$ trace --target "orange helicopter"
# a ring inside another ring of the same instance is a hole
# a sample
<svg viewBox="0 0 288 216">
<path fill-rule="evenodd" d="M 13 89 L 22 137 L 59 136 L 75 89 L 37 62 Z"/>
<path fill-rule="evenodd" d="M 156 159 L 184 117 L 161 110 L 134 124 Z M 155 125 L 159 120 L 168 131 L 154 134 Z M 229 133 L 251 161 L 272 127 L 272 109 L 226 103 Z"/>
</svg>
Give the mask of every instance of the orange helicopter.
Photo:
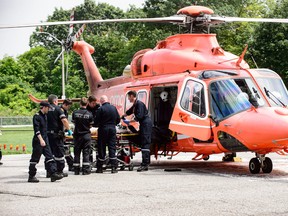
<svg viewBox="0 0 288 216">
<path fill-rule="evenodd" d="M 141 50 L 134 55 L 130 66 L 126 67 L 122 76 L 106 80 L 103 80 L 91 55 L 95 51 L 92 46 L 83 41 L 76 41 L 70 38 L 65 45 L 65 49 L 71 49 L 81 56 L 89 87 L 88 95 L 93 95 L 98 98 L 104 94 L 108 96 L 110 102 L 117 107 L 121 115 L 131 106 L 127 96 L 128 91 L 133 90 L 137 91 L 137 98 L 145 103 L 150 112 L 152 120 L 157 126 L 157 112 L 161 91 L 169 92 L 169 101 L 173 108 L 173 112 L 169 122 L 169 129 L 174 132 L 170 140 L 163 145 L 154 145 L 154 153 L 156 157 L 159 152 L 171 157 L 181 152 L 195 152 L 196 156 L 192 159 L 201 159 L 208 160 L 210 154 L 245 152 L 254 152 L 256 156 L 249 161 L 249 171 L 255 174 L 260 172 L 269 173 L 273 170 L 272 160 L 265 156 L 273 151 L 284 156 L 288 152 L 288 127 L 288 111 L 286 107 L 288 100 L 287 90 L 282 80 L 278 74 L 268 69 L 250 69 L 244 58 L 247 46 L 240 57 L 225 51 L 219 46 L 215 34 L 209 34 L 209 26 L 225 22 L 243 21 L 254 22 L 275 22 L 288 23 L 288 19 L 263 19 L 228 17 L 212 17 L 213 11 L 207 7 L 197 6 L 189 6 L 179 10 L 176 16 L 161 18 L 102 20 L 94 20 L 33 24 L 17 26 L 0 26 L 0 28 L 8 28 L 63 24 L 119 22 L 164 22 L 175 23 L 188 27 L 190 33 L 173 35 L 158 43 L 154 49 Z M 208 34 L 203 34 L 200 30 L 208 26 Z M 31 96 L 32 101 L 38 101 Z"/>
</svg>

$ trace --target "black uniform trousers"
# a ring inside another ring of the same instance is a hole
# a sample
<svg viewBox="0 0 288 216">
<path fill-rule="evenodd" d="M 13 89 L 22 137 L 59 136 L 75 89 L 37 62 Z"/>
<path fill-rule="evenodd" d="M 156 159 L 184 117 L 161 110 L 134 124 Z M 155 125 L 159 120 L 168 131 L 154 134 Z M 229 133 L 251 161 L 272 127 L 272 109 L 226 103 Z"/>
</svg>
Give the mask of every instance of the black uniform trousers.
<svg viewBox="0 0 288 216">
<path fill-rule="evenodd" d="M 111 166 L 116 168 L 118 166 L 116 154 L 116 130 L 115 125 L 106 125 L 108 126 L 103 126 L 99 127 L 98 132 L 98 142 L 97 149 L 98 151 L 97 168 L 102 166 L 105 160 L 106 154 L 106 144 L 108 145 L 109 157 L 109 161 L 110 159 Z"/>
<path fill-rule="evenodd" d="M 48 137 L 49 143 L 51 147 L 52 153 L 56 162 L 57 166 L 57 172 L 63 172 L 63 170 L 65 166 L 65 161 L 64 159 L 65 153 L 63 136 L 59 136 L 59 134 L 57 133 L 48 133 Z"/>
<path fill-rule="evenodd" d="M 82 171 L 85 172 L 85 171 L 89 172 L 90 170 L 90 160 L 91 142 L 91 134 L 89 133 L 82 135 L 74 135 L 74 161 L 73 165 L 75 170 L 80 170 L 80 159 L 81 151 L 83 152 L 83 156 Z"/>
<path fill-rule="evenodd" d="M 142 161 L 141 166 L 148 166 L 150 163 L 150 149 L 152 130 L 152 122 L 150 118 L 146 118 L 141 122 L 140 123 L 140 128 L 139 128 L 141 143 Z"/>
<path fill-rule="evenodd" d="M 70 147 L 69 145 L 65 145 L 64 143 L 65 157 L 66 161 L 70 169 L 70 167 L 73 167 L 73 162 L 74 160 L 72 155 L 71 154 Z"/>
<path fill-rule="evenodd" d="M 38 138 L 33 138 L 32 143 L 32 145 L 33 149 L 30 161 L 29 172 L 28 172 L 30 177 L 31 177 L 35 176 L 37 171 L 36 166 L 39 163 L 42 153 L 45 157 L 45 167 L 49 173 L 53 174 L 54 173 L 57 171 L 56 163 L 54 159 L 50 148 L 49 143 L 47 139 L 45 139 L 46 145 L 47 146 L 42 147 Z"/>
</svg>

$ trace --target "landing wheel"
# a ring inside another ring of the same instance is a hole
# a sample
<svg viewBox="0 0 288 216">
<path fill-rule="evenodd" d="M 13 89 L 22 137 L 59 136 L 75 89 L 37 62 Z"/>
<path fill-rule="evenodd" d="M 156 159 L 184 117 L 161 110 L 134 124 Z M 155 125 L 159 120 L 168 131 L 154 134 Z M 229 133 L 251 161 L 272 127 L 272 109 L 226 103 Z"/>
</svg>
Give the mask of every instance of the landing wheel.
<svg viewBox="0 0 288 216">
<path fill-rule="evenodd" d="M 209 160 L 210 156 L 209 155 L 205 157 L 202 159 L 205 161 Z"/>
<path fill-rule="evenodd" d="M 252 174 L 258 174 L 260 172 L 261 164 L 258 158 L 252 158 L 249 163 L 249 169 Z"/>
<path fill-rule="evenodd" d="M 263 173 L 271 173 L 272 169 L 273 169 L 273 165 L 272 161 L 269 157 L 265 157 L 265 160 L 263 161 L 263 165 L 262 169 Z"/>
</svg>

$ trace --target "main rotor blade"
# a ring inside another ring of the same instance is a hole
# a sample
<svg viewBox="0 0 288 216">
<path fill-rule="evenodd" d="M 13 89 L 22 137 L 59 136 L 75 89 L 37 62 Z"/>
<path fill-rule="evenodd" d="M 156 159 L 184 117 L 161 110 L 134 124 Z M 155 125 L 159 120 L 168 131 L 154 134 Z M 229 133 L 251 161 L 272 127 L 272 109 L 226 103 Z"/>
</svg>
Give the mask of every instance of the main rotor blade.
<svg viewBox="0 0 288 216">
<path fill-rule="evenodd" d="M 74 40 L 72 41 L 74 41 L 80 37 L 84 31 L 86 27 L 86 23 L 85 25 L 84 23 L 74 36 Z"/>
<path fill-rule="evenodd" d="M 151 18 L 145 18 L 125 19 L 115 19 L 95 20 L 90 20 L 70 21 L 65 21 L 49 22 L 35 23 L 29 24 L 9 25 L 0 25 L 0 29 L 19 28 L 31 27 L 44 26 L 64 25 L 75 24 L 80 24 L 99 23 L 111 23 L 130 22 L 161 22 L 165 23 L 174 22 L 180 23 L 185 21 L 186 17 L 184 16 L 171 16 L 171 17 Z"/>
<path fill-rule="evenodd" d="M 72 8 L 70 16 L 70 21 L 74 21 L 74 8 Z M 73 32 L 73 24 L 70 24 L 69 27 L 69 32 L 68 36 L 72 34 Z"/>
<path fill-rule="evenodd" d="M 211 21 L 215 21 L 230 22 L 259 22 L 276 23 L 288 23 L 288 19 L 266 18 L 248 18 L 232 17 L 210 17 Z"/>
</svg>

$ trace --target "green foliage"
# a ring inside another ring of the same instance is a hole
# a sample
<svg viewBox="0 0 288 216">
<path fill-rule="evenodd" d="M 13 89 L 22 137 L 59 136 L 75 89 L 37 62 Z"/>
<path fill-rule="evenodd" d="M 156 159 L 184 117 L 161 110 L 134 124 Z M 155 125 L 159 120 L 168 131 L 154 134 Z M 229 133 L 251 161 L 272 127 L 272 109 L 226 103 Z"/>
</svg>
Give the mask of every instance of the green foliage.
<svg viewBox="0 0 288 216">
<path fill-rule="evenodd" d="M 259 67 L 267 67 L 275 71 L 284 79 L 284 83 L 287 83 L 288 79 L 288 65 L 286 60 L 288 56 L 288 28 L 287 24 L 278 24 L 264 23 L 259 26 L 256 32 L 254 38 L 255 38 L 253 43 L 254 53 L 255 60 L 257 61 Z M 274 10 L 270 11 L 269 17 L 281 18 L 285 18 L 288 16 L 288 12 L 286 9 L 288 5 L 288 0 L 282 0 L 275 6 Z"/>
<path fill-rule="evenodd" d="M 68 33 L 68 26 L 64 25 L 44 27 L 36 29 L 30 38 L 31 49 L 15 59 L 11 57 L 6 57 L 0 60 L 0 115 L 29 115 L 38 107 L 28 99 L 27 94 L 32 93 L 39 98 L 46 98 L 50 93 L 62 96 L 62 64 L 61 57 L 55 64 L 54 61 L 61 51 L 61 44 L 55 39 L 66 40 Z M 92 56 L 98 67 L 104 79 L 121 75 L 126 65 L 130 63 L 134 54 L 141 49 L 154 48 L 159 41 L 163 40 L 170 35 L 188 31 L 175 25 L 160 23 L 104 23 L 102 24 L 88 24 L 81 38 L 96 48 Z M 273 24 L 256 24 L 239 22 L 223 25 L 217 28 L 212 28 L 211 32 L 217 33 L 219 42 L 222 48 L 237 55 L 241 54 L 245 44 L 254 45 L 249 50 L 254 54 L 259 66 L 272 68 L 280 73 L 283 78 L 288 78 L 286 62 L 282 61 L 288 54 L 286 49 L 288 42 L 287 25 Z M 143 9 L 132 6 L 125 12 L 120 9 L 105 3 L 96 4 L 94 0 L 85 0 L 83 4 L 75 8 L 75 20 L 136 18 L 157 17 L 167 17 L 176 14 L 179 9 L 190 5 L 194 2 L 190 0 L 146 0 Z M 207 0 L 199 0 L 197 4 L 212 8 L 216 15 L 246 17 L 263 17 L 267 16 L 283 18 L 287 17 L 288 13 L 286 9 L 288 5 L 288 0 L 275 1 L 271 0 L 233 0 L 229 1 Z M 86 96 L 88 89 L 87 82 L 80 57 L 73 52 L 65 53 L 65 72 L 68 67 L 68 76 L 66 82 L 66 97 L 72 98 Z M 54 11 L 52 15 L 47 17 L 47 21 L 68 21 L 70 16 L 70 11 L 59 8 Z M 75 25 L 73 35 L 78 31 L 81 25 Z"/>
</svg>

